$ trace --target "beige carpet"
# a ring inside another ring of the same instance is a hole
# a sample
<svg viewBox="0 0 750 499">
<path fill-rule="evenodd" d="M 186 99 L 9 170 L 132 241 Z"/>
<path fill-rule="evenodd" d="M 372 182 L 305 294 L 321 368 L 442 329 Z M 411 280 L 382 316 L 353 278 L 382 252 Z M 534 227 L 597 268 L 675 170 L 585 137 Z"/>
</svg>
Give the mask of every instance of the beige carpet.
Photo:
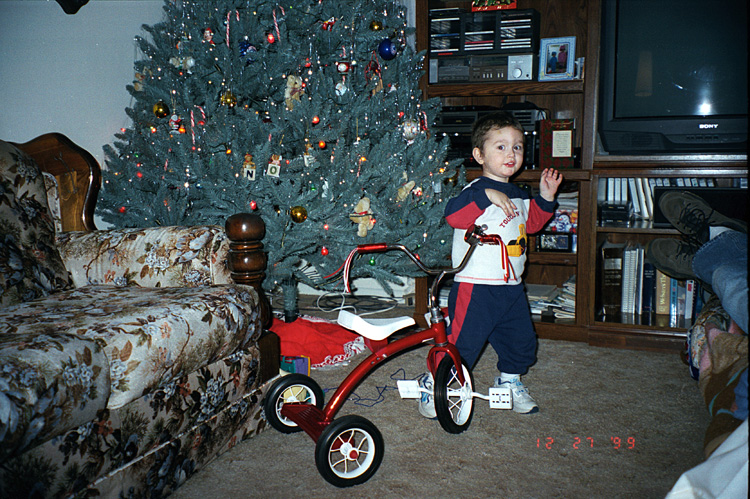
<svg viewBox="0 0 750 499">
<path fill-rule="evenodd" d="M 385 441 L 385 455 L 379 471 L 366 484 L 341 490 L 323 481 L 315 466 L 313 441 L 304 433 L 286 435 L 269 428 L 261 435 L 237 445 L 187 481 L 172 497 L 186 499 L 214 497 L 310 497 L 314 498 L 385 497 L 393 498 L 452 497 L 564 498 L 615 497 L 663 498 L 682 472 L 702 462 L 702 440 L 709 420 L 696 384 L 677 355 L 598 348 L 578 343 L 544 340 L 539 343 L 538 361 L 524 380 L 542 409 L 534 416 L 493 409 L 479 399 L 470 429 L 460 435 L 445 434 L 438 422 L 421 418 L 414 400 L 401 400 L 395 387 L 397 378 L 415 378 L 425 370 L 426 346 L 386 361 L 358 387 L 352 400 L 345 404 L 341 414 L 354 413 L 368 418 L 379 428 Z M 474 371 L 475 389 L 486 393 L 496 373 L 494 350 L 487 348 Z M 313 376 L 324 389 L 334 389 L 352 366 L 313 372 Z"/>
</svg>

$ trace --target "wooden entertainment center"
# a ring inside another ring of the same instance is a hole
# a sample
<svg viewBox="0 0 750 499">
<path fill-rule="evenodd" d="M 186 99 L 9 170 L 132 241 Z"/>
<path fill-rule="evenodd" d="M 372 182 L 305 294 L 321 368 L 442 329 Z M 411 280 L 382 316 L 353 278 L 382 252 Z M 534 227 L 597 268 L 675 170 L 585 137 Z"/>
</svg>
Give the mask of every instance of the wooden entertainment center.
<svg viewBox="0 0 750 499">
<path fill-rule="evenodd" d="M 565 81 L 515 81 L 486 83 L 430 84 L 423 78 L 423 90 L 426 98 L 440 97 L 444 106 L 500 106 L 505 102 L 531 101 L 539 107 L 550 110 L 552 117 L 560 111 L 576 119 L 575 145 L 580 148 L 580 168 L 561 170 L 567 182 L 577 182 L 579 197 L 577 253 L 535 252 L 531 246 L 526 282 L 561 286 L 572 274 L 576 276 L 576 296 L 575 319 L 537 322 L 536 329 L 540 338 L 588 342 L 592 345 L 647 350 L 675 351 L 683 349 L 686 332 L 685 324 L 672 328 L 655 321 L 642 319 L 607 321 L 598 316 L 596 308 L 596 276 L 597 248 L 605 239 L 614 242 L 636 241 L 643 244 L 654 238 L 680 235 L 675 229 L 657 228 L 647 221 L 634 227 L 605 226 L 597 218 L 597 198 L 600 179 L 614 177 L 679 178 L 690 177 L 724 179 L 747 177 L 747 155 L 696 154 L 673 156 L 611 156 L 601 152 L 596 133 L 601 8 L 599 0 L 518 0 L 518 9 L 535 9 L 541 14 L 540 38 L 576 36 L 576 57 L 585 57 L 584 79 Z M 416 0 L 416 33 L 418 51 L 429 48 L 429 10 L 456 7 L 471 10 L 471 1 Z M 422 319 L 426 310 L 427 280 L 419 278 L 417 282 L 415 316 Z M 538 180 L 540 170 L 525 170 L 514 180 L 532 184 Z M 479 171 L 468 170 L 466 178 L 473 178 Z"/>
</svg>

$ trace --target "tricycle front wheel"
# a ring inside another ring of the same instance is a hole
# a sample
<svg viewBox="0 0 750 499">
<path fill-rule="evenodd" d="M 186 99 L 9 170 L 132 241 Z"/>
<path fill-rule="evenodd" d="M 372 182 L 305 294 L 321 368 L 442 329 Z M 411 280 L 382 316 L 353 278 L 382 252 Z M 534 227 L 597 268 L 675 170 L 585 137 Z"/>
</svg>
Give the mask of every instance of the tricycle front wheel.
<svg viewBox="0 0 750 499">
<path fill-rule="evenodd" d="M 434 378 L 434 401 L 436 414 L 439 422 L 445 431 L 454 434 L 460 433 L 469 428 L 473 414 L 473 381 L 470 372 L 462 360 L 461 367 L 463 371 L 464 384 L 460 383 L 452 358 L 446 354 L 439 364 Z"/>
</svg>

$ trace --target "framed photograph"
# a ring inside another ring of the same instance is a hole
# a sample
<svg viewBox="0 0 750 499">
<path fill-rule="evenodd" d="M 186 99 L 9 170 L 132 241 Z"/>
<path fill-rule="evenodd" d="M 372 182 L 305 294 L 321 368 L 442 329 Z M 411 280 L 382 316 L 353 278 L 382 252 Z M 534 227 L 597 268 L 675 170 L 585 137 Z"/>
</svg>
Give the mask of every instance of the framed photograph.
<svg viewBox="0 0 750 499">
<path fill-rule="evenodd" d="M 542 39 L 541 44 L 539 64 L 539 81 L 562 80 L 571 80 L 575 78 L 575 49 L 576 37 L 572 36 L 570 37 L 563 37 Z"/>
</svg>

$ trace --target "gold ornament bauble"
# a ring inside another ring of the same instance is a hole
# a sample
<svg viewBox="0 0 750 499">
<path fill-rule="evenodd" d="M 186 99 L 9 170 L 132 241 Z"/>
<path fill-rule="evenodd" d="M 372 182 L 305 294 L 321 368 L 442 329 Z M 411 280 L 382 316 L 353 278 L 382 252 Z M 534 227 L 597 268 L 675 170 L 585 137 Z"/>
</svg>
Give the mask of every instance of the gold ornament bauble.
<svg viewBox="0 0 750 499">
<path fill-rule="evenodd" d="M 153 105 L 153 111 L 154 115 L 158 118 L 163 118 L 169 115 L 170 111 L 167 105 L 162 100 Z"/>
<path fill-rule="evenodd" d="M 233 93 L 230 91 L 226 91 L 225 93 L 221 95 L 220 100 L 221 104 L 229 107 L 233 107 L 237 104 L 237 100 Z"/>
<path fill-rule="evenodd" d="M 293 221 L 297 223 L 304 222 L 308 217 L 307 211 L 304 207 L 300 206 L 295 206 L 290 209 L 290 216 Z"/>
<path fill-rule="evenodd" d="M 369 28 L 373 31 L 379 31 L 383 29 L 383 25 L 381 21 L 377 20 L 373 20 L 370 24 Z"/>
</svg>

